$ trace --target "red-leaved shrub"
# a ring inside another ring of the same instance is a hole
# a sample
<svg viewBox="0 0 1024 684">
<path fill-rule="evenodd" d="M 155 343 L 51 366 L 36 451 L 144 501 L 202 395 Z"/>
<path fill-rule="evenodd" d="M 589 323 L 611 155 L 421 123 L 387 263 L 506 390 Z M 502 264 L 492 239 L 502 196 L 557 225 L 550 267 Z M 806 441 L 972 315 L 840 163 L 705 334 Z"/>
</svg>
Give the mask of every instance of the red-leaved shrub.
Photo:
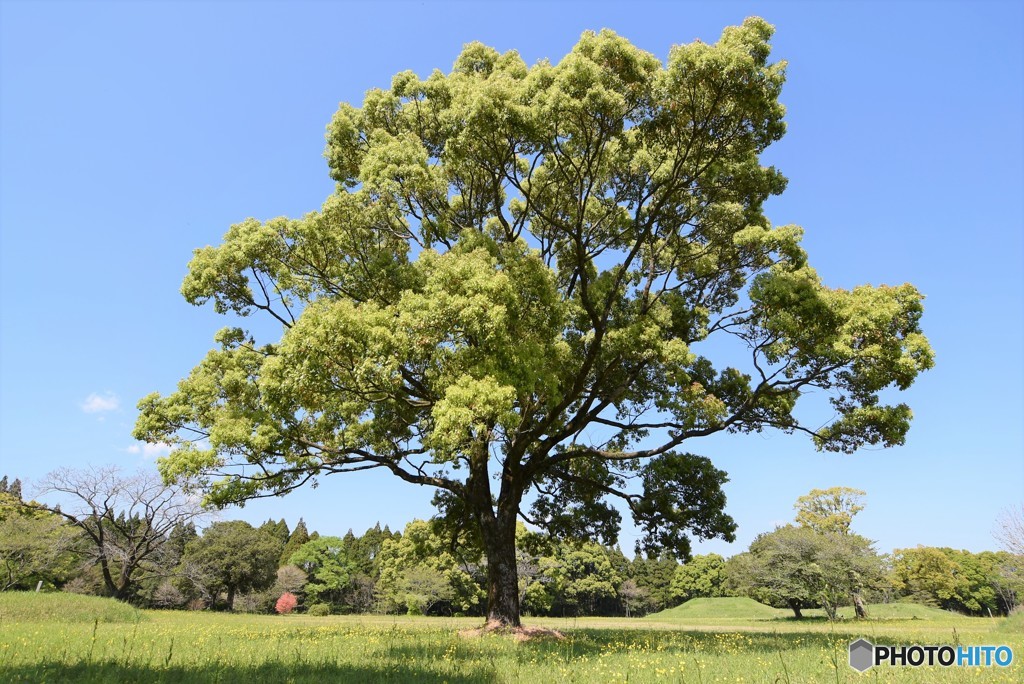
<svg viewBox="0 0 1024 684">
<path fill-rule="evenodd" d="M 275 607 L 276 612 L 283 615 L 291 613 L 296 607 L 298 602 L 296 596 L 289 592 L 284 592 L 277 601 Z"/>
</svg>

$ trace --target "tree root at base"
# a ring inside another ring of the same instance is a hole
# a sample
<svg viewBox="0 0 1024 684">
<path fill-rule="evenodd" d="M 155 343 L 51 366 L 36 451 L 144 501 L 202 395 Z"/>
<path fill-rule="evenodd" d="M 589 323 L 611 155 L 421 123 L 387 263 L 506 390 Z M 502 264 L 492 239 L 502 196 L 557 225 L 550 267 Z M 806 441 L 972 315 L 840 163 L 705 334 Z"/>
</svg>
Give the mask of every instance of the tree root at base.
<svg viewBox="0 0 1024 684">
<path fill-rule="evenodd" d="M 534 626 L 523 626 L 515 627 L 503 624 L 495 619 L 478 628 L 460 631 L 459 636 L 466 638 L 480 637 L 486 634 L 499 634 L 512 636 L 515 640 L 520 642 L 544 639 L 562 640 L 566 638 L 564 634 L 557 630 Z"/>
</svg>

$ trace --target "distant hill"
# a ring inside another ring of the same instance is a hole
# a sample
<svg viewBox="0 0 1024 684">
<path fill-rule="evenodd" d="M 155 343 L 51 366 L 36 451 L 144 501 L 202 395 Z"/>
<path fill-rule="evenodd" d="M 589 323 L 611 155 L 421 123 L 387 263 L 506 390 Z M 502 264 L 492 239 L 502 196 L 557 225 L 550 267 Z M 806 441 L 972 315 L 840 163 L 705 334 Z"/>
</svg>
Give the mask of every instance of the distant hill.
<svg viewBox="0 0 1024 684">
<path fill-rule="evenodd" d="M 773 608 L 746 597 L 724 597 L 722 598 L 700 598 L 692 599 L 678 606 L 649 615 L 645 619 L 661 621 L 668 621 L 698 619 L 714 619 L 719 618 L 757 620 L 769 620 L 785 615 L 785 611 Z"/>
<path fill-rule="evenodd" d="M 754 620 L 793 619 L 793 612 L 787 609 L 776 609 L 744 597 L 727 597 L 723 598 L 701 598 L 693 599 L 675 607 L 649 615 L 645 618 L 653 621 L 672 622 L 719 620 Z M 872 604 L 867 606 L 869 620 L 910 620 L 947 621 L 963 617 L 938 608 L 912 603 L 891 603 L 887 604 Z M 822 609 L 804 609 L 804 619 L 819 620 L 826 616 Z M 854 618 L 853 607 L 839 608 L 839 614 L 842 619 L 850 620 Z"/>
<path fill-rule="evenodd" d="M 870 604 L 866 606 L 869 619 L 884 620 L 941 620 L 958 619 L 964 617 L 939 608 L 913 603 L 905 603 L 899 602 L 884 604 Z M 839 609 L 839 616 L 851 620 L 854 616 L 854 611 L 852 607 L 844 607 Z M 818 610 L 804 611 L 807 616 L 824 616 L 824 611 Z"/>
</svg>

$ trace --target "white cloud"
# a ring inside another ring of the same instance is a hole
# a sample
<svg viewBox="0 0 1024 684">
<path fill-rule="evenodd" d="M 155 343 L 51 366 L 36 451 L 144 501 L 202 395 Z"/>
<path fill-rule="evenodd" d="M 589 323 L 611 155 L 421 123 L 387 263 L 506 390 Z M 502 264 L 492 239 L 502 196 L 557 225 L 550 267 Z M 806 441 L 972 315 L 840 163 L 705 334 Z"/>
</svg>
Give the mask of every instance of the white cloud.
<svg viewBox="0 0 1024 684">
<path fill-rule="evenodd" d="M 140 455 L 147 460 L 152 460 L 167 455 L 172 449 L 171 445 L 164 443 L 139 443 L 130 446 L 125 450 L 129 453 L 135 455 Z"/>
<path fill-rule="evenodd" d="M 81 409 L 86 413 L 102 413 L 117 410 L 119 407 L 119 400 L 117 396 L 109 392 L 102 396 L 96 393 L 90 394 L 81 405 Z"/>
</svg>

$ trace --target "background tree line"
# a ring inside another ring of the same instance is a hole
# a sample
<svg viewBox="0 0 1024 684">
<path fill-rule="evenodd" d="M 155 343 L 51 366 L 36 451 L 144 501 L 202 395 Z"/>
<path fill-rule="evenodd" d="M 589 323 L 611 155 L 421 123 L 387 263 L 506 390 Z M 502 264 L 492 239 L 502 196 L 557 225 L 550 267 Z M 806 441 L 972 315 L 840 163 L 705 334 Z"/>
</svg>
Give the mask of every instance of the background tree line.
<svg viewBox="0 0 1024 684">
<path fill-rule="evenodd" d="M 318 614 L 379 612 L 436 615 L 484 615 L 486 610 L 487 562 L 480 543 L 466 532 L 453 533 L 442 521 L 413 520 L 400 532 L 376 525 L 360 535 L 324 536 L 309 530 L 301 517 L 292 528 L 285 519 L 269 520 L 257 527 L 240 520 L 207 521 L 204 511 L 185 492 L 166 487 L 143 475 L 125 476 L 111 468 L 92 471 L 58 471 L 39 485 L 41 494 L 64 494 L 65 507 L 24 500 L 20 480 L 0 479 L 0 590 L 31 590 L 41 581 L 45 589 L 111 596 L 147 607 L 273 612 L 283 594 L 294 595 L 298 610 Z M 839 487 L 813 491 L 797 501 L 795 522 L 757 536 L 748 550 L 727 560 L 718 554 L 695 555 L 683 562 L 669 554 L 626 556 L 620 548 L 588 540 L 562 540 L 518 526 L 516 549 L 520 603 L 525 614 L 552 616 L 640 616 L 698 597 L 745 596 L 801 615 L 804 609 L 821 608 L 834 619 L 840 606 L 853 605 L 859 615 L 866 615 L 866 604 L 906 600 L 973 615 L 1006 615 L 1024 599 L 1024 556 L 1006 551 L 969 551 L 919 546 L 879 555 L 870 541 L 852 532 L 852 519 L 863 507 L 863 491 Z"/>
</svg>

